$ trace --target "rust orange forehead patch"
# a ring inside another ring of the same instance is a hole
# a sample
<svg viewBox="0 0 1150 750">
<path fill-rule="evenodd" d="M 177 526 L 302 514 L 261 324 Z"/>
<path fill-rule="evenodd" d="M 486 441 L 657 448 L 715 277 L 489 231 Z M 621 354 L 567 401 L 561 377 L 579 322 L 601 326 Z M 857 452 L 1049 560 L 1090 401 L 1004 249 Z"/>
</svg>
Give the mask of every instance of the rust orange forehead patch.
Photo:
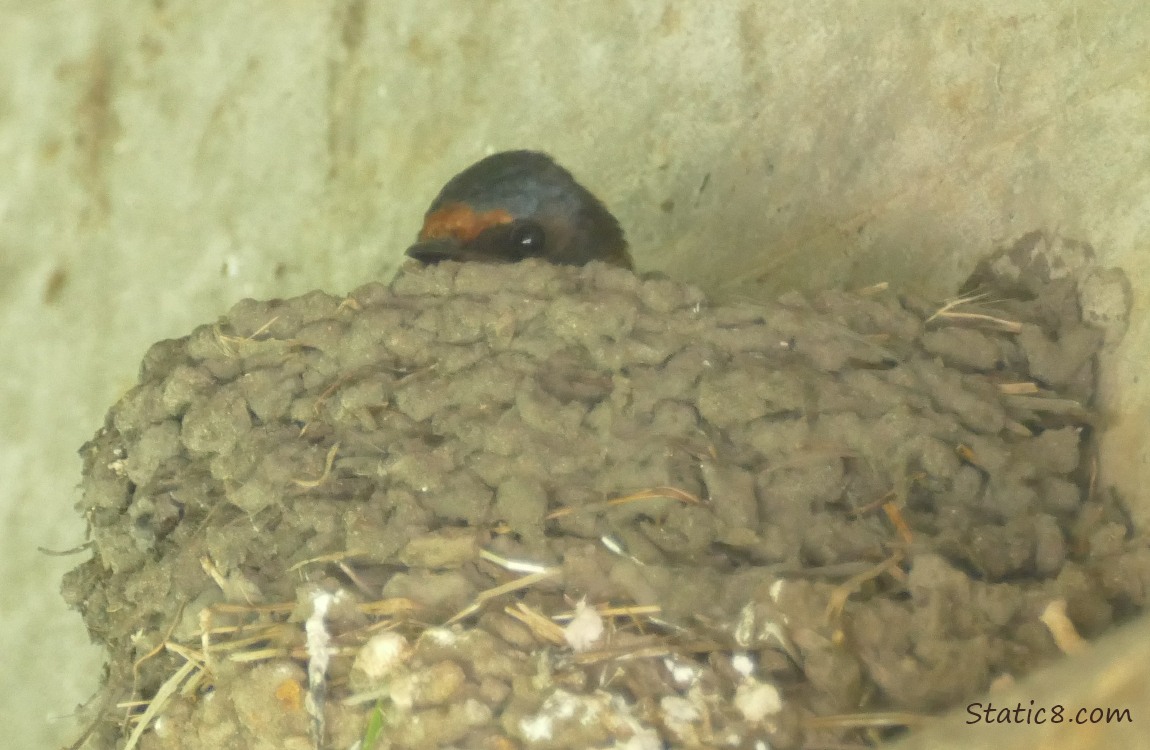
<svg viewBox="0 0 1150 750">
<path fill-rule="evenodd" d="M 421 241 L 452 238 L 464 243 L 472 241 L 485 230 L 491 227 L 512 222 L 514 217 L 502 208 L 479 213 L 465 203 L 451 203 L 437 210 L 426 217 L 418 239 Z"/>
</svg>

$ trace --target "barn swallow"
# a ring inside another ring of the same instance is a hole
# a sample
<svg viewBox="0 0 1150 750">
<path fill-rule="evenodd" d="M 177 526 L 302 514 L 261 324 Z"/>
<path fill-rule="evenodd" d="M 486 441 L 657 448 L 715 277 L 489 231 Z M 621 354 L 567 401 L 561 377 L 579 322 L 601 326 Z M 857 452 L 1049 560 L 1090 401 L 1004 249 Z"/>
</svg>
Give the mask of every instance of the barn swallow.
<svg viewBox="0 0 1150 750">
<path fill-rule="evenodd" d="M 621 226 L 604 205 L 566 170 L 544 153 L 522 150 L 497 153 L 480 160 L 449 180 L 428 208 L 417 242 L 407 249 L 406 255 L 428 264 L 445 260 L 495 262 L 515 262 L 533 256 L 556 264 L 581 265 L 596 260 L 631 269 L 632 263 Z"/>
</svg>

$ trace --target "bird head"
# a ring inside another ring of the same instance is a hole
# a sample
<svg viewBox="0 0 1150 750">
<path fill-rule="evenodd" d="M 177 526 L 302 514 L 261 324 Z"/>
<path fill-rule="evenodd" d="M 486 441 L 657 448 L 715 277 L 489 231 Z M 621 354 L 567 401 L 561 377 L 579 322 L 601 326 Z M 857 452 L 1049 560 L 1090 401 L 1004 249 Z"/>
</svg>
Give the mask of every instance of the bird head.
<svg viewBox="0 0 1150 750">
<path fill-rule="evenodd" d="M 514 262 L 533 257 L 560 264 L 580 265 L 597 260 L 631 269 L 632 265 L 623 232 L 614 216 L 566 170 L 544 153 L 523 150 L 497 153 L 481 160 L 455 176 L 444 186 L 427 211 L 417 242 L 407 249 L 407 255 L 426 264 L 447 261 Z"/>
</svg>

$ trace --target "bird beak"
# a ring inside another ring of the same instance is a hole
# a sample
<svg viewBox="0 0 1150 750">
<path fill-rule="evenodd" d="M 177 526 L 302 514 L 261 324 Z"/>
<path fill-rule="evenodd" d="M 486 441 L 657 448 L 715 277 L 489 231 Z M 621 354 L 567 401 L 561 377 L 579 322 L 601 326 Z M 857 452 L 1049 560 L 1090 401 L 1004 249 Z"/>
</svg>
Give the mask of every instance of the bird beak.
<svg viewBox="0 0 1150 750">
<path fill-rule="evenodd" d="M 424 264 L 432 264 L 450 260 L 465 260 L 467 255 L 464 246 L 455 238 L 437 238 L 418 242 L 410 246 L 406 251 L 406 255 Z"/>
</svg>

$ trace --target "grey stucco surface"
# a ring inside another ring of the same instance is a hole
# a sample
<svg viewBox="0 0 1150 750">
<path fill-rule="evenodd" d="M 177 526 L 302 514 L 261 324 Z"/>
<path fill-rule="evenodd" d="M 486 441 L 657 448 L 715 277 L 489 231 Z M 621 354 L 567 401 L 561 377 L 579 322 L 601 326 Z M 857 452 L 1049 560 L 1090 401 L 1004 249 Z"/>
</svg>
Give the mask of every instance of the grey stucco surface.
<svg viewBox="0 0 1150 750">
<path fill-rule="evenodd" d="M 765 294 L 792 286 L 889 282 L 939 297 L 952 290 L 985 250 L 1038 227 L 1091 242 L 1104 263 L 1125 268 L 1136 292 L 1130 331 L 1107 369 L 1109 429 L 1104 476 L 1133 495 L 1150 480 L 1145 421 L 1150 395 L 1145 376 L 1150 212 L 1150 12 L 1144 3 L 973 2 L 959 9 L 898 0 L 869 2 L 571 3 L 420 1 L 154 3 L 0 1 L 0 514 L 0 643 L 6 683 L 0 714 L 12 747 L 52 747 L 73 732 L 66 715 L 93 690 L 99 664 L 79 621 L 56 594 L 59 576 L 78 559 L 44 556 L 36 547 L 65 549 L 83 542 L 84 529 L 73 509 L 80 464 L 74 450 L 97 429 L 107 408 L 130 386 L 147 345 L 212 319 L 241 297 L 291 296 L 318 287 L 338 295 L 368 280 L 390 277 L 428 202 L 445 179 L 486 152 L 517 146 L 549 150 L 614 210 L 628 232 L 638 267 L 700 283 L 717 294 Z"/>
</svg>

